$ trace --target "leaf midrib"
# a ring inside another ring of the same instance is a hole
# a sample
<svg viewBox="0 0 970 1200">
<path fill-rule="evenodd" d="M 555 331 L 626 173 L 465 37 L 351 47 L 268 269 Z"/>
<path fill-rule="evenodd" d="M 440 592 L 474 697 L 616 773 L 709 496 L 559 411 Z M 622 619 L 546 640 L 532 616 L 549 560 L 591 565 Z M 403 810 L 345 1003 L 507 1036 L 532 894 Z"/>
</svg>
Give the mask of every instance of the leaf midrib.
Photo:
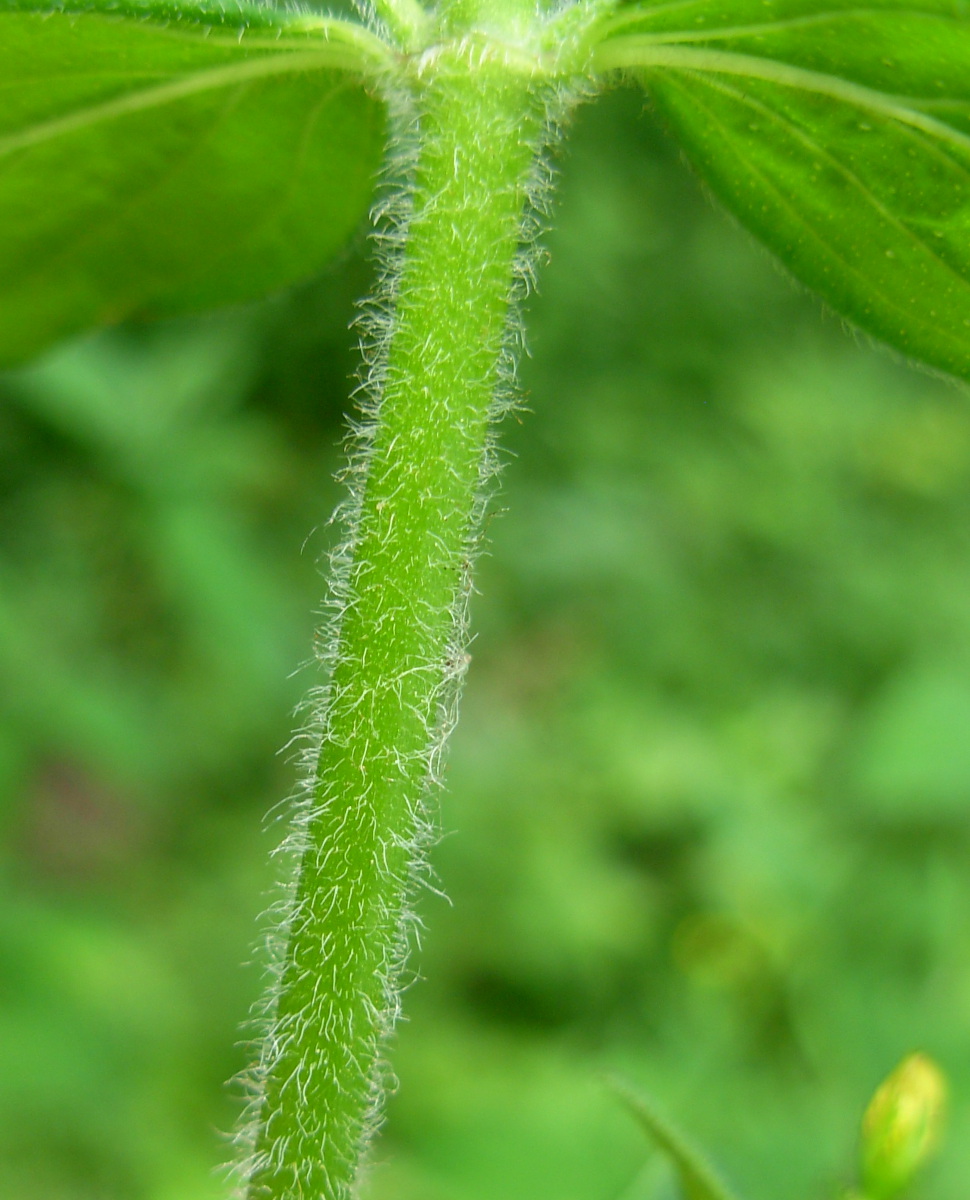
<svg viewBox="0 0 970 1200">
<path fill-rule="evenodd" d="M 185 169 L 213 137 L 222 123 L 230 118 L 234 109 L 245 102 L 252 80 L 241 85 L 236 93 L 226 95 L 224 107 L 214 116 L 211 124 L 200 132 L 178 160 L 168 163 L 165 171 L 139 192 L 127 195 L 124 204 L 103 215 L 101 221 L 88 226 L 84 234 L 66 246 L 55 249 L 44 262 L 36 261 L 32 264 L 31 282 L 36 288 L 38 279 L 49 277 L 63 263 L 103 237 L 109 222 L 127 221 L 135 209 L 146 202 L 162 188 L 169 185 L 174 176 Z M 307 115 L 299 142 L 295 164 L 298 171 L 304 159 L 309 132 L 325 105 L 331 103 L 341 90 L 338 85 L 322 93 L 314 107 Z M 263 217 L 263 226 L 273 219 L 271 212 Z M 282 209 L 288 199 L 277 200 L 276 207 Z M 257 230 L 250 227 L 247 237 L 256 236 Z M 211 259 L 204 268 L 209 271 L 214 263 Z M 237 252 L 238 246 L 225 255 Z"/>
<path fill-rule="evenodd" d="M 740 76 L 825 96 L 915 128 L 970 153 L 970 136 L 912 106 L 923 98 L 890 94 L 832 75 L 757 56 L 717 50 L 700 50 L 681 46 L 658 45 L 650 39 L 632 35 L 613 39 L 597 47 L 593 61 L 599 70 L 668 68 L 705 73 Z M 926 98 L 926 103 L 939 102 L 939 97 Z"/>
<path fill-rule="evenodd" d="M 157 86 L 146 88 L 77 110 L 64 116 L 37 123 L 17 132 L 0 137 L 0 158 L 112 120 L 181 100 L 204 92 L 251 82 L 259 79 L 317 70 L 348 70 L 345 56 L 333 54 L 327 45 L 310 51 L 285 51 L 240 63 L 201 70 Z"/>
<path fill-rule="evenodd" d="M 178 158 L 166 162 L 163 171 L 138 190 L 127 193 L 122 203 L 100 214 L 100 218 L 87 226 L 83 234 L 65 244 L 48 244 L 46 258 L 35 253 L 31 265 L 31 283 L 35 288 L 38 282 L 50 277 L 65 261 L 83 254 L 86 248 L 103 237 L 106 228 L 112 228 L 128 220 L 131 213 L 148 200 L 188 166 L 237 107 L 245 101 L 251 82 L 247 82 L 220 98 L 222 108 L 213 115 L 211 123 L 186 145 Z"/>
</svg>

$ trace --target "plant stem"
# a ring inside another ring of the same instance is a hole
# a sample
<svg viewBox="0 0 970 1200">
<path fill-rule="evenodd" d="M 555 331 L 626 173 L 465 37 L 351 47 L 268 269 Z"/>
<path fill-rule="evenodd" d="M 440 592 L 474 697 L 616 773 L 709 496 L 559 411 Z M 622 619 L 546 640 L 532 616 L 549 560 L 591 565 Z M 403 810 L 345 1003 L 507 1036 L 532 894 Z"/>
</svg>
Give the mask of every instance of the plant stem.
<svg viewBox="0 0 970 1200">
<path fill-rule="evenodd" d="M 361 448 L 348 563 L 337 598 L 341 608 L 320 748 L 283 961 L 259 1071 L 257 1126 L 252 1132 L 248 1200 L 343 1200 L 350 1194 L 362 1154 L 380 1118 L 386 1075 L 382 1051 L 397 1017 L 411 895 L 430 833 L 424 797 L 437 776 L 443 740 L 452 722 L 464 657 L 463 635 L 469 564 L 489 461 L 490 427 L 509 352 L 509 312 L 545 113 L 531 81 L 510 77 L 469 41 L 439 48 L 415 79 L 417 148 L 400 260 L 389 281 L 392 317 L 374 373 L 381 386 Z"/>
</svg>

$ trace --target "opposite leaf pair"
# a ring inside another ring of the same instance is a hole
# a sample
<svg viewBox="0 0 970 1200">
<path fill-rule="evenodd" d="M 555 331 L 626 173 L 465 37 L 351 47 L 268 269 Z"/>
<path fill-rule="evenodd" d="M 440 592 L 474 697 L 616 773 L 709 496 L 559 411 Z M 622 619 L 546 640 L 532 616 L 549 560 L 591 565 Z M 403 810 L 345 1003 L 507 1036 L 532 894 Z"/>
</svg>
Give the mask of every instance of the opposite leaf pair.
<svg viewBox="0 0 970 1200">
<path fill-rule="evenodd" d="M 328 646 L 329 690 L 312 718 L 312 762 L 292 844 L 299 862 L 268 1002 L 242 1173 L 250 1200 L 344 1199 L 352 1194 L 362 1155 L 379 1122 L 388 1075 L 384 1052 L 398 1013 L 412 894 L 431 832 L 424 796 L 437 777 L 463 668 L 469 574 L 493 463 L 492 427 L 510 395 L 517 339 L 508 313 L 529 285 L 532 262 L 522 251 L 541 212 L 546 176 L 542 159 L 570 105 L 626 70 L 641 80 L 714 191 L 779 254 L 791 271 L 864 329 L 930 365 L 970 379 L 970 24 L 955 0 L 882 1 L 864 10 L 799 0 L 686 0 L 658 6 L 591 0 L 535 13 L 529 0 L 445 0 L 430 14 L 410 0 L 378 0 L 372 25 L 280 9 L 134 5 L 83 9 L 0 6 L 0 361 L 12 362 L 88 325 L 248 299 L 315 272 L 354 229 L 369 201 L 383 143 L 394 171 L 381 302 L 372 311 L 364 424 L 351 463 L 344 544 L 336 555 Z M 706 1175 L 690 1183 L 703 1200 Z"/>
<path fill-rule="evenodd" d="M 370 200 L 388 133 L 385 101 L 396 91 L 412 93 L 407 67 L 426 47 L 407 52 L 355 21 L 262 6 L 115 2 L 0 5 L 0 364 L 21 361 L 59 337 L 99 324 L 249 300 L 314 274 L 358 226 Z M 539 82 L 553 78 L 587 87 L 623 71 L 637 76 L 711 189 L 803 281 L 862 329 L 934 367 L 967 379 L 970 375 L 970 23 L 962 0 L 884 0 L 861 8 L 846 0 L 688 0 L 677 3 L 604 5 L 564 61 L 554 52 L 555 20 L 522 36 L 521 54 Z"/>
</svg>

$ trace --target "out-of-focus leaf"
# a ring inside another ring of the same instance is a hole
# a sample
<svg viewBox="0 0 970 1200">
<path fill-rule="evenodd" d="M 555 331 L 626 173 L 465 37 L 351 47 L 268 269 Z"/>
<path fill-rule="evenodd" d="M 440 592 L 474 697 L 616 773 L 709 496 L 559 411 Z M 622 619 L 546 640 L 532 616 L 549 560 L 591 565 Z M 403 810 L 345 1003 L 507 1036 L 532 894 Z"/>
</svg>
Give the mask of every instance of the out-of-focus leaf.
<svg viewBox="0 0 970 1200">
<path fill-rule="evenodd" d="M 80 12 L 0 5 L 0 363 L 18 362 L 68 332 L 134 315 L 161 315 L 253 298 L 312 274 L 346 241 L 367 206 L 382 148 L 384 111 L 363 86 L 376 51 L 367 32 L 350 23 L 256 8 L 190 8 L 179 13 L 163 4 Z"/>
<path fill-rule="evenodd" d="M 662 1116 L 642 1097 L 624 1084 L 614 1082 L 614 1087 L 642 1126 L 674 1167 L 685 1200 L 737 1200 L 720 1179 L 703 1154 Z"/>
<path fill-rule="evenodd" d="M 904 353 L 957 376 L 970 379 L 970 16 L 959 0 L 878 0 L 863 7 L 843 0 L 718 0 L 714 3 L 690 0 L 674 5 L 630 4 L 611 20 L 598 51 L 601 66 L 631 69 L 642 81 L 704 180 L 729 209 L 778 255 L 795 276 L 821 294 L 839 313 Z"/>
</svg>

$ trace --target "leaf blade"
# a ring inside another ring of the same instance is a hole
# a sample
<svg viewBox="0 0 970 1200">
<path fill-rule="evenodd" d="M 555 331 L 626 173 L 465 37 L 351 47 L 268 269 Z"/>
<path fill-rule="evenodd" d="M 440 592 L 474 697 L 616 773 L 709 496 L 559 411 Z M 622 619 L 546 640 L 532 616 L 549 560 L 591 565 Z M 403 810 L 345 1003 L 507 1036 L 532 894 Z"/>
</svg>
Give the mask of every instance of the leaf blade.
<svg viewBox="0 0 970 1200">
<path fill-rule="evenodd" d="M 970 22 L 945 0 L 883 1 L 868 9 L 837 2 L 820 11 L 807 0 L 771 0 L 767 5 L 731 0 L 727 5 L 628 6 L 607 29 L 599 53 L 600 64 L 635 70 L 710 190 L 804 282 L 861 329 L 933 367 L 970 380 Z M 684 29 L 685 12 L 694 24 Z"/>
<path fill-rule="evenodd" d="M 67 333 L 134 315 L 161 315 L 253 298 L 313 274 L 349 237 L 366 208 L 382 151 L 384 110 L 347 64 L 366 61 L 349 23 L 330 22 L 322 40 L 319 19 L 309 19 L 309 35 L 299 22 L 276 21 L 279 38 L 214 35 L 201 8 L 173 25 L 68 11 L 50 14 L 4 8 L 0 15 L 0 362 L 17 362 Z"/>
</svg>

